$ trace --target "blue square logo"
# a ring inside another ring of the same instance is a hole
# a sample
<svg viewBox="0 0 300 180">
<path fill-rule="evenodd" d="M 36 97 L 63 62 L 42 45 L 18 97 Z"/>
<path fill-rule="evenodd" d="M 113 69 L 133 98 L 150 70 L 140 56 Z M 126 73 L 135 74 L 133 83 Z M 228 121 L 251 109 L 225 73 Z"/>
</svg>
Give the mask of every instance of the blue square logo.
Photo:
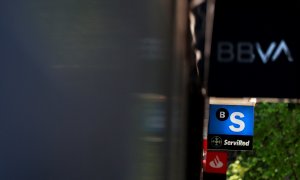
<svg viewBox="0 0 300 180">
<path fill-rule="evenodd" d="M 232 135 L 236 135 L 253 136 L 254 126 L 254 106 L 234 105 L 212 105 L 214 104 L 210 105 L 209 115 L 208 134 L 213 134 Z"/>
</svg>

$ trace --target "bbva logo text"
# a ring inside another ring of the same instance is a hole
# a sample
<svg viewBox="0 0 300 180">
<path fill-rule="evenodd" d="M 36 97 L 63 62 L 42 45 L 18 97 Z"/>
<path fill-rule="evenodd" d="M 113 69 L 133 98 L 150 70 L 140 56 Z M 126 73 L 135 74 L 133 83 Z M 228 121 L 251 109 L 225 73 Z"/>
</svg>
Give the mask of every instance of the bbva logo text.
<svg viewBox="0 0 300 180">
<path fill-rule="evenodd" d="M 236 50 L 234 44 L 234 43 L 226 41 L 218 42 L 217 47 L 217 60 L 220 62 L 224 63 L 228 63 L 232 62 L 236 59 L 237 63 L 253 63 L 257 55 L 258 55 L 262 62 L 262 63 L 266 64 L 267 63 L 271 60 L 273 62 L 277 60 L 279 56 L 283 53 L 285 55 L 288 62 L 293 62 L 294 60 L 291 53 L 289 48 L 284 40 L 281 40 L 278 44 L 278 46 L 276 42 L 272 41 L 266 50 L 265 50 L 261 47 L 260 43 L 256 42 L 257 43 L 245 42 L 237 42 L 236 45 Z"/>
</svg>

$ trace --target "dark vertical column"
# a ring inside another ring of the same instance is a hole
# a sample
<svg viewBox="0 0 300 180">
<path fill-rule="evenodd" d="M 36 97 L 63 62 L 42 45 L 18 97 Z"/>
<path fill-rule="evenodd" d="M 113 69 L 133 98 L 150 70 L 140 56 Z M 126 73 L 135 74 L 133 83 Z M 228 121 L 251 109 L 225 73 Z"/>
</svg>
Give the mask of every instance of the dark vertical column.
<svg viewBox="0 0 300 180">
<path fill-rule="evenodd" d="M 187 132 L 187 170 L 186 179 L 191 180 L 199 180 L 201 176 L 202 162 L 202 151 L 203 153 L 202 145 L 203 123 L 205 106 L 204 105 L 205 101 L 204 97 L 201 92 L 203 84 L 202 83 L 203 79 L 202 73 L 203 75 L 202 67 L 197 63 L 196 56 L 196 52 L 199 41 L 196 41 L 196 44 L 193 44 L 195 39 L 198 35 L 197 33 L 195 34 L 190 34 L 190 48 L 189 46 L 190 59 L 188 93 L 188 109 Z M 203 32 L 198 30 L 197 27 L 200 23 L 198 14 L 199 10 L 199 7 L 196 7 L 191 10 L 196 19 L 195 32 Z"/>
<path fill-rule="evenodd" d="M 187 137 L 187 175 L 186 179 L 193 180 L 198 180 L 200 179 L 202 155 L 202 136 L 203 130 L 202 132 L 204 113 L 204 99 L 199 90 L 200 86 L 198 78 L 194 68 L 191 72 L 190 76 L 191 80 L 189 85 L 188 108 L 188 121 L 187 132 L 188 130 Z"/>
</svg>

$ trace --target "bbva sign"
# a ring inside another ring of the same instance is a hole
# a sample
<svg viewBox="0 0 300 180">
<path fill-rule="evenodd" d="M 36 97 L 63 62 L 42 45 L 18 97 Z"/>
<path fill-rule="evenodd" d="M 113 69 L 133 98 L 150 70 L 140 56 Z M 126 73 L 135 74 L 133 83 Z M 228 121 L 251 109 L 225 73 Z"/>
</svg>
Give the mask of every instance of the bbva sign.
<svg viewBox="0 0 300 180">
<path fill-rule="evenodd" d="M 254 61 L 257 57 L 261 60 L 263 64 L 265 64 L 269 62 L 273 62 L 277 60 L 281 54 L 284 54 L 288 62 L 292 62 L 295 60 L 294 59 L 290 50 L 287 44 L 284 40 L 282 40 L 278 43 L 274 42 L 276 41 L 271 42 L 266 50 L 264 50 L 259 42 L 252 43 L 250 42 L 237 42 L 236 45 L 234 43 L 227 41 L 222 41 L 217 43 L 217 61 L 223 63 L 228 63 L 236 61 L 236 62 L 241 63 L 253 63 Z"/>
</svg>

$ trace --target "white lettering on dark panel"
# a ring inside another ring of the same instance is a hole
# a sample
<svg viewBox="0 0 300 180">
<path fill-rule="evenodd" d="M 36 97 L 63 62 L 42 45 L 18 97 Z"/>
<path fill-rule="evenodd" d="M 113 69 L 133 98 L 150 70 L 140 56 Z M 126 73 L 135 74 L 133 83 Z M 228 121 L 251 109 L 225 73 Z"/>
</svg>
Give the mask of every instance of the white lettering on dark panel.
<svg viewBox="0 0 300 180">
<path fill-rule="evenodd" d="M 271 42 L 267 49 L 264 51 L 259 42 L 254 43 L 254 44 L 250 42 L 238 42 L 236 45 L 236 50 L 234 44 L 230 42 L 226 41 L 222 42 L 219 42 L 217 46 L 217 60 L 220 62 L 225 63 L 229 63 L 234 61 L 235 60 L 239 63 L 253 63 L 255 59 L 257 54 L 261 61 L 265 64 L 271 61 L 273 62 L 277 60 L 279 56 L 283 53 L 287 58 L 288 62 L 293 62 L 294 60 L 292 56 L 289 48 L 284 40 L 281 40 L 277 46 L 276 42 Z"/>
</svg>

